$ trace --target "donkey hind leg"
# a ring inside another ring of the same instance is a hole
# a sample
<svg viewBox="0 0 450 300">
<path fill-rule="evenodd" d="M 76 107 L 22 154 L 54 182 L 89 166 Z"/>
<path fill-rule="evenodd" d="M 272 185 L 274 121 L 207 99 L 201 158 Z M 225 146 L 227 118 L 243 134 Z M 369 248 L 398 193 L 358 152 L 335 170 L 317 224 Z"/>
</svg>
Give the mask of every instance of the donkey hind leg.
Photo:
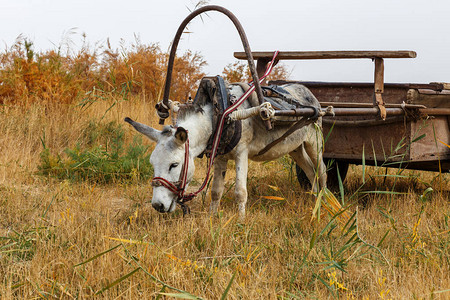
<svg viewBox="0 0 450 300">
<path fill-rule="evenodd" d="M 214 174 L 211 193 L 210 213 L 217 214 L 220 202 L 224 189 L 224 181 L 226 173 L 227 165 L 228 160 L 221 157 L 217 157 L 214 163 Z"/>
<path fill-rule="evenodd" d="M 320 151 L 316 151 L 317 148 L 313 147 L 304 143 L 295 150 L 289 154 L 304 172 L 307 177 L 311 183 L 314 192 L 316 192 L 321 188 L 326 187 L 326 168 L 323 162 L 322 155 Z"/>
<path fill-rule="evenodd" d="M 326 187 L 327 178 L 326 167 L 323 161 L 323 148 L 322 137 L 315 137 L 312 141 L 308 141 L 304 143 L 304 147 L 306 152 L 308 156 L 311 160 L 316 171 L 317 176 L 314 178 L 318 179 L 319 189 Z"/>
<path fill-rule="evenodd" d="M 317 190 L 317 183 L 314 165 L 312 161 L 306 152 L 304 145 L 302 144 L 296 149 L 290 153 L 289 152 L 290 155 L 301 169 L 302 169 L 310 182 L 314 192 L 318 191 Z"/>
</svg>

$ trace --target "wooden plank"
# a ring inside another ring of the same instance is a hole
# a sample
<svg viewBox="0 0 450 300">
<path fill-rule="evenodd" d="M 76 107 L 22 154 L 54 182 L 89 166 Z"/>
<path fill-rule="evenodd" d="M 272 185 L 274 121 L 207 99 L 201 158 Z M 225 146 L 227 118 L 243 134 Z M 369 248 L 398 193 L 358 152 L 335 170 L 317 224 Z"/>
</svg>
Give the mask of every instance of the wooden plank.
<svg viewBox="0 0 450 300">
<path fill-rule="evenodd" d="M 436 141 L 442 141 L 446 143 L 450 140 L 450 130 L 447 116 L 440 116 L 425 121 L 428 126 L 424 126 L 424 122 L 411 122 L 411 131 L 412 135 L 417 137 L 423 134 L 426 136 L 410 145 L 410 161 L 436 161 L 442 159 L 446 159 L 450 158 L 450 148 L 443 144 Z"/>
<path fill-rule="evenodd" d="M 372 59 L 376 57 L 383 58 L 414 58 L 418 55 L 413 51 L 401 50 L 403 51 L 282 51 L 278 54 L 277 59 L 282 60 L 295 60 L 318 59 L 360 59 L 367 58 Z M 273 56 L 273 52 L 265 51 L 252 52 L 252 54 L 254 59 L 266 58 L 271 59 Z M 238 59 L 246 59 L 246 55 L 245 52 L 234 52 L 234 57 Z"/>
<path fill-rule="evenodd" d="M 438 83 L 433 82 L 430 84 L 441 84 L 443 87 L 443 89 L 448 90 L 450 90 L 450 83 Z"/>
<path fill-rule="evenodd" d="M 271 84 L 280 85 L 290 83 L 297 83 L 302 84 L 308 87 L 315 87 L 338 88 L 345 88 L 349 89 L 358 88 L 373 88 L 375 83 L 363 82 L 329 82 L 307 81 L 294 81 L 278 80 L 274 80 L 268 82 Z M 384 83 L 384 88 L 405 89 L 426 89 L 439 90 L 439 91 L 444 89 L 442 83 L 432 83 L 428 84 L 412 83 Z"/>
<path fill-rule="evenodd" d="M 374 60 L 375 65 L 374 76 L 374 87 L 375 93 L 383 93 L 384 91 L 384 63 L 383 58 L 377 57 Z"/>
<path fill-rule="evenodd" d="M 446 90 L 438 91 L 437 91 L 429 89 L 418 89 L 418 91 L 420 94 L 429 95 L 450 95 L 450 90 L 444 89 Z"/>
<path fill-rule="evenodd" d="M 437 91 L 429 89 L 412 89 L 408 91 L 408 102 L 412 104 L 424 105 L 428 108 L 446 108 L 446 109 L 450 108 L 450 91 L 448 90 Z"/>
</svg>

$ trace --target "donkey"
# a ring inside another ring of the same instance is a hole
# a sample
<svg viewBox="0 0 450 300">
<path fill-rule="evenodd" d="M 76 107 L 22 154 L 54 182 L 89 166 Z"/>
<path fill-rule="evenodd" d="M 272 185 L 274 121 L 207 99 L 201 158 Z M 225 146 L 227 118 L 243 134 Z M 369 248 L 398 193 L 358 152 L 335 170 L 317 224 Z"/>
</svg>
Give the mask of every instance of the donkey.
<svg viewBox="0 0 450 300">
<path fill-rule="evenodd" d="M 248 160 L 261 161 L 274 160 L 288 153 L 305 173 L 312 185 L 315 191 L 326 186 L 326 168 L 322 159 L 323 140 L 321 130 L 321 119 L 316 120 L 316 124 L 311 123 L 296 130 L 264 153 L 260 153 L 268 144 L 278 139 L 289 130 L 289 126 L 276 126 L 270 131 L 266 131 L 262 119 L 256 116 L 242 120 L 242 128 L 240 140 L 237 144 L 229 153 L 216 156 L 214 164 L 214 173 L 211 194 L 210 213 L 217 213 L 224 188 L 224 181 L 228 160 L 234 160 L 236 168 L 235 198 L 238 204 L 238 211 L 241 218 L 245 216 L 247 197 L 247 182 Z M 195 169 L 194 159 L 203 153 L 208 145 L 208 141 L 213 133 L 214 106 L 211 102 L 194 101 L 194 104 L 185 104 L 181 106 L 175 126 L 165 126 L 161 131 L 134 121 L 127 117 L 125 121 L 132 125 L 135 129 L 156 143 L 155 147 L 149 160 L 153 166 L 155 179 L 162 178 L 166 181 L 175 183 L 179 180 L 181 172 L 186 172 L 186 183 L 189 184 L 193 177 Z M 161 184 L 153 184 L 152 206 L 159 212 L 171 212 L 175 210 L 177 201 L 177 193 Z M 286 90 L 299 102 L 306 105 L 320 108 L 319 102 L 306 87 L 299 84 L 288 84 L 280 86 Z M 244 86 L 240 84 L 232 84 L 227 86 L 230 99 L 239 98 L 244 92 Z M 254 92 L 242 105 L 240 109 L 250 108 L 254 105 L 256 97 Z M 183 170 L 185 160 L 187 164 L 187 170 Z M 185 159 L 186 147 L 189 155 Z"/>
</svg>

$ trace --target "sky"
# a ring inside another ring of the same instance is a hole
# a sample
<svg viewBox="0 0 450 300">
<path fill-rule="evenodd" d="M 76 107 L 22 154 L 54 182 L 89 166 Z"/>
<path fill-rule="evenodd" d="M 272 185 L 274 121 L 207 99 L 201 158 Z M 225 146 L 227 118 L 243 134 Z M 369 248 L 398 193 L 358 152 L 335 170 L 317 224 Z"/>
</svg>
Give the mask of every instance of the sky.
<svg viewBox="0 0 450 300">
<path fill-rule="evenodd" d="M 208 3 L 224 6 L 237 16 L 244 28 L 253 51 L 365 50 L 412 50 L 417 52 L 417 59 L 385 59 L 385 82 L 409 82 L 413 83 L 450 82 L 450 0 L 379 0 L 375 1 L 355 0 L 221 0 Z M 57 48 L 67 36 L 73 43 L 73 47 L 81 47 L 84 32 L 90 44 L 104 43 L 108 37 L 113 47 L 118 47 L 121 40 L 130 45 L 137 35 L 144 44 L 158 43 L 163 50 L 168 50 L 178 27 L 182 21 L 195 7 L 197 0 L 0 0 L 0 46 L 2 50 L 11 46 L 20 34 L 33 41 L 37 51 Z M 188 27 L 189 33 L 184 33 L 178 49 L 180 54 L 187 49 L 200 52 L 209 65 L 203 70 L 209 75 L 221 74 L 226 65 L 234 62 L 233 51 L 244 51 L 237 32 L 227 17 L 217 12 L 210 12 L 201 18 L 194 19 Z M 369 59 L 361 60 L 322 60 L 292 61 L 285 63 L 291 72 L 291 79 L 313 81 L 343 81 L 366 82 L 373 81 L 373 64 Z"/>
</svg>

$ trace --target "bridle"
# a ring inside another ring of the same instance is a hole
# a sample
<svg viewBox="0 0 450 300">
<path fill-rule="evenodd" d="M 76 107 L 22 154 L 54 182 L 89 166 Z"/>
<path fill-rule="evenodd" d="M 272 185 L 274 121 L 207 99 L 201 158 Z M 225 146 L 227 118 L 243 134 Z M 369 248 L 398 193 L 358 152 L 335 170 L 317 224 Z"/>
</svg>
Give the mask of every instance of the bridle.
<svg viewBox="0 0 450 300">
<path fill-rule="evenodd" d="M 185 155 L 179 179 L 177 182 L 173 182 L 161 177 L 154 177 L 152 181 L 152 187 L 158 187 L 163 186 L 172 192 L 177 196 L 176 202 L 182 209 L 184 215 L 190 212 L 189 208 L 185 203 L 191 200 L 207 186 L 208 181 L 215 158 L 217 154 L 221 137 L 224 127 L 226 118 L 246 100 L 255 89 L 255 85 L 251 81 L 250 87 L 236 102 L 225 110 L 221 116 L 214 136 L 212 149 L 211 150 L 206 177 L 201 186 L 197 191 L 185 195 L 185 190 L 187 183 L 187 176 L 189 161 L 189 136 L 185 143 Z M 269 63 L 265 72 L 261 78 L 259 79 L 260 83 L 270 74 L 275 64 L 274 63 L 279 51 L 275 51 L 272 59 Z"/>
<path fill-rule="evenodd" d="M 154 177 L 152 180 L 152 186 L 155 187 L 163 186 L 165 187 L 177 196 L 176 203 L 180 205 L 182 209 L 184 214 L 188 213 L 190 212 L 189 207 L 185 205 L 185 201 L 186 202 L 193 199 L 196 194 L 192 193 L 187 195 L 184 194 L 187 182 L 187 175 L 189 163 L 189 138 L 186 139 L 185 146 L 185 151 L 184 160 L 178 182 L 172 182 L 164 178 L 160 177 Z"/>
</svg>

